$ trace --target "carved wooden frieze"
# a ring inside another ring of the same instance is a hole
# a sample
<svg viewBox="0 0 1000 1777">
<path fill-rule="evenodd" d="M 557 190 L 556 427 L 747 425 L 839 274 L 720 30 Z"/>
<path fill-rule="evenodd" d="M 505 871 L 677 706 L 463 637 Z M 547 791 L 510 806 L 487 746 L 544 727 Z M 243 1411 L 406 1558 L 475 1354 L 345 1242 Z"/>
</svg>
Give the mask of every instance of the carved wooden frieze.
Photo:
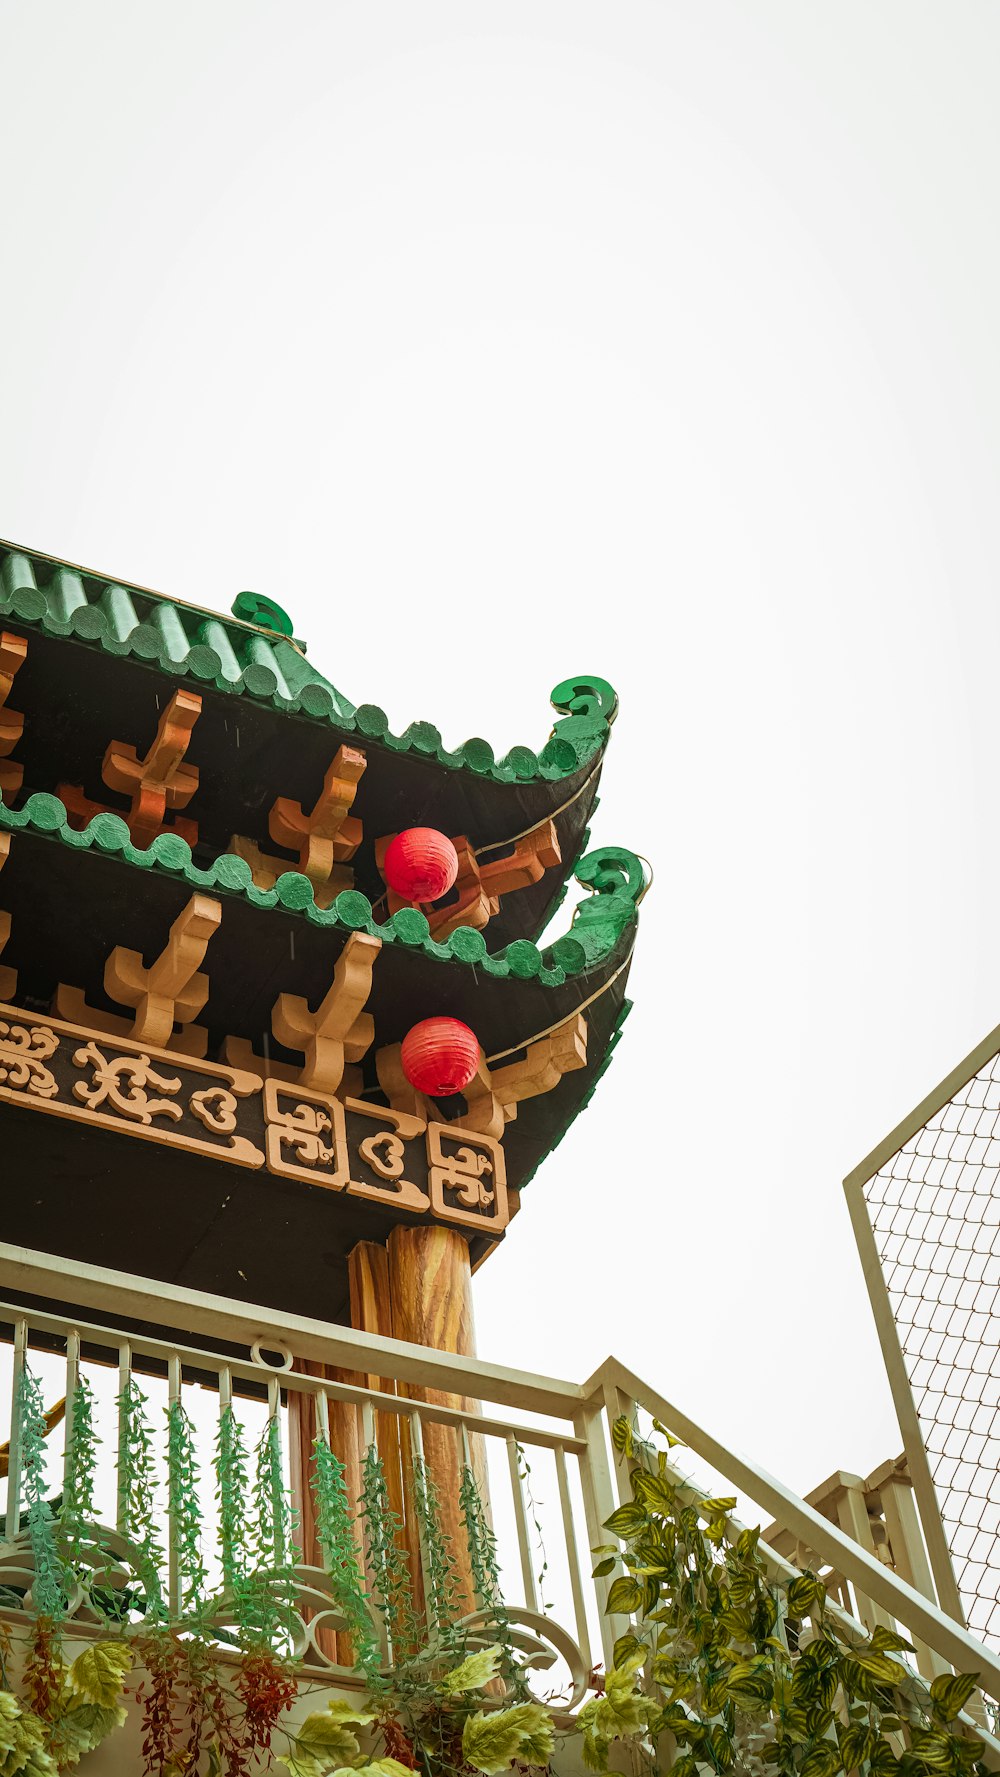
<svg viewBox="0 0 1000 1777">
<path fill-rule="evenodd" d="M 356 1197 L 409 1217 L 421 1216 L 499 1237 L 510 1220 L 503 1149 L 491 1135 L 291 1082 L 145 1045 L 124 1037 L 51 1018 L 35 1019 L 19 1008 L 0 1004 L 0 1102 L 150 1141 Z"/>
</svg>

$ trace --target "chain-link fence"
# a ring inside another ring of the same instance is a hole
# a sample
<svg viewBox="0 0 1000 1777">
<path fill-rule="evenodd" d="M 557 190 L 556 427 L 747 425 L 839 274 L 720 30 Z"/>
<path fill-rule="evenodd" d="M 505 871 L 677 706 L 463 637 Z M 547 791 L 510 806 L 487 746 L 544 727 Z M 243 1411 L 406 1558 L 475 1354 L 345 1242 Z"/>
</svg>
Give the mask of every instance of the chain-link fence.
<svg viewBox="0 0 1000 1777">
<path fill-rule="evenodd" d="M 1000 1053 L 982 1054 L 1000 1043 L 995 1032 L 848 1181 L 847 1188 L 891 1381 L 933 1559 L 933 1484 L 962 1604 L 970 1629 L 993 1646 L 1000 1645 Z M 939 1559 L 937 1569 L 942 1604 L 949 1607 Z"/>
</svg>

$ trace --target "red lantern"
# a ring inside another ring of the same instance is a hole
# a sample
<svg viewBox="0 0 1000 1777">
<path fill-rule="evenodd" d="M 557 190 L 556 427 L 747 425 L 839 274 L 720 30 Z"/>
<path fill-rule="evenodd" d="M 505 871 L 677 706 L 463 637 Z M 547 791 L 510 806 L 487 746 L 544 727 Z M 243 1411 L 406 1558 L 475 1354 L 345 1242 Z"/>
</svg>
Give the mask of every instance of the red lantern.
<svg viewBox="0 0 1000 1777">
<path fill-rule="evenodd" d="M 401 1063 L 406 1078 L 417 1091 L 434 1098 L 450 1096 L 464 1091 L 476 1073 L 480 1057 L 480 1045 L 475 1033 L 464 1023 L 449 1017 L 439 1016 L 424 1020 L 411 1028 L 401 1044 Z"/>
<path fill-rule="evenodd" d="M 435 901 L 445 894 L 455 883 L 458 872 L 458 858 L 456 850 L 450 839 L 439 831 L 422 826 L 401 831 L 393 838 L 386 850 L 383 862 L 383 875 L 390 889 L 406 901 L 424 903 Z"/>
</svg>

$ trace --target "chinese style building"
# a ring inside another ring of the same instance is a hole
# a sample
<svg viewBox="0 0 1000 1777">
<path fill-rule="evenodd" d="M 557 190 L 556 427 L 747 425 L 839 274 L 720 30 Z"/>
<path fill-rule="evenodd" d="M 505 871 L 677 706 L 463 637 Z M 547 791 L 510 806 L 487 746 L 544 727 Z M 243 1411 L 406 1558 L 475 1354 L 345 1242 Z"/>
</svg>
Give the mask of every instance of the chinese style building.
<svg viewBox="0 0 1000 1777">
<path fill-rule="evenodd" d="M 2 1160 L 0 1447 L 0 1766 L 8 1777 L 51 1777 L 82 1760 L 93 1777 L 246 1777 L 269 1768 L 274 1732 L 292 1777 L 442 1777 L 550 1764 L 556 1727 L 567 1737 L 558 1773 L 604 1768 L 614 1739 L 642 1741 L 639 1769 L 667 1769 L 683 1743 L 686 1771 L 884 1772 L 886 1746 L 847 1758 L 834 1740 L 768 1764 L 774 1719 L 734 1763 L 723 1691 L 742 1671 L 747 1708 L 818 1639 L 840 1659 L 847 1720 L 852 1670 L 894 1698 L 891 1737 L 935 1719 L 941 1759 L 892 1763 L 901 1773 L 1000 1769 L 1000 1747 L 975 1683 L 931 1691 L 949 1673 L 976 1672 L 981 1693 L 1000 1705 L 1000 1658 L 963 1626 L 965 1599 L 995 1639 L 995 1537 L 953 1577 L 958 1538 L 985 1525 L 977 1491 L 989 1459 L 952 1489 L 943 1523 L 932 1470 L 949 1387 L 924 1385 L 919 1309 L 900 1349 L 888 1337 L 895 1303 L 929 1299 L 933 1254 L 910 1252 L 894 1216 L 921 1216 L 925 1172 L 960 1125 L 972 1142 L 995 1103 L 998 1033 L 857 1172 L 854 1206 L 907 1449 L 866 1478 L 840 1471 L 803 1501 L 612 1357 L 579 1384 L 489 1363 L 474 1350 L 472 1274 L 499 1254 L 539 1167 L 589 1101 L 619 1039 L 647 869 L 639 856 L 590 836 L 617 697 L 605 680 L 585 673 L 557 684 L 549 737 L 499 757 L 479 737 L 450 752 L 429 720 L 394 734 L 377 704 L 354 704 L 318 670 L 282 606 L 244 591 L 224 616 L 18 546 L 0 545 L 0 1153 Z M 679 1598 L 696 1587 L 711 1675 L 681 1682 L 663 1667 Z M 418 1758 L 411 1707 L 422 1683 L 433 1717 Z M 955 1180 L 954 1250 L 964 1249 L 969 1192 Z M 376 1722 L 384 1759 L 367 1765 L 354 1732 Z M 490 1710 L 506 1705 L 507 1752 L 491 1750 Z M 995 1278 L 988 1304 L 966 1312 L 1000 1327 Z M 679 1548 L 690 1589 L 668 1579 Z M 760 1532 L 732 1516 L 739 1492 Z M 712 1720 L 692 1725 L 698 1686 Z M 560 915 L 571 879 L 584 894 Z"/>
</svg>

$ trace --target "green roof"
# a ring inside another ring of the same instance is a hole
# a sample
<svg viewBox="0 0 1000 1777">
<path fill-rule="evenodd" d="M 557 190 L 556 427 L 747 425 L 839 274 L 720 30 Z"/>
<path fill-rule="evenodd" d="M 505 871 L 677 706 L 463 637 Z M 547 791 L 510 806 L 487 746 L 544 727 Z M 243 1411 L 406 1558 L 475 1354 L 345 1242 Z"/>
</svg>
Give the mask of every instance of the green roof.
<svg viewBox="0 0 1000 1777">
<path fill-rule="evenodd" d="M 444 748 L 439 730 L 428 721 L 412 721 L 401 736 L 391 733 L 385 712 L 375 704 L 354 704 L 308 662 L 304 644 L 290 636 L 292 625 L 283 609 L 261 595 L 240 592 L 234 604 L 235 616 L 223 616 L 16 545 L 0 542 L 0 613 L 55 637 L 65 637 L 117 656 L 127 656 L 168 673 L 322 723 L 400 753 L 414 752 L 453 770 L 464 770 L 505 784 L 568 778 L 601 753 L 617 710 L 616 694 L 606 680 L 586 674 L 560 681 L 550 697 L 561 718 L 539 750 L 515 745 L 498 761 L 490 742 L 475 736 L 451 752 Z"/>
</svg>

